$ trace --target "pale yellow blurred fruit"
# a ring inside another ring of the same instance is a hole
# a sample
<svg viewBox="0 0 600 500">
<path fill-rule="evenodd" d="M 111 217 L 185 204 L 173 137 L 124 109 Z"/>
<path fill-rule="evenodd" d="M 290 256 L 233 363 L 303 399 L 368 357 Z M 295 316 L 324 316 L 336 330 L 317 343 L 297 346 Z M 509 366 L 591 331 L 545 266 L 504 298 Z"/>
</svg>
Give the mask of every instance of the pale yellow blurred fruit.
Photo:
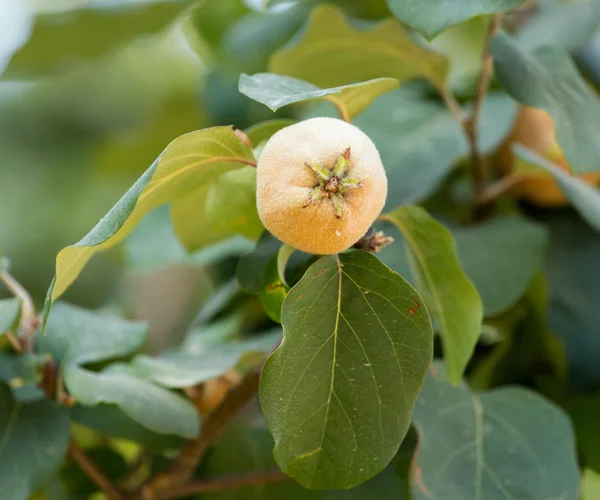
<svg viewBox="0 0 600 500">
<path fill-rule="evenodd" d="M 545 157 L 566 172 L 570 171 L 569 165 L 555 137 L 555 127 L 551 116 L 544 110 L 528 107 L 522 107 L 515 127 L 511 135 L 501 152 L 501 162 L 505 171 L 511 171 L 518 175 L 536 175 L 535 179 L 524 180 L 511 189 L 511 193 L 517 198 L 526 200 L 538 206 L 549 207 L 555 207 L 566 206 L 568 202 L 551 174 L 538 167 L 526 164 L 519 160 L 510 149 L 511 144 L 518 143 Z M 579 178 L 592 185 L 597 185 L 600 181 L 600 172 L 582 174 Z"/>
<path fill-rule="evenodd" d="M 262 150 L 257 167 L 257 203 L 258 213 L 265 227 L 278 239 L 300 250 L 314 254 L 334 254 L 349 248 L 366 233 L 385 205 L 387 193 L 387 179 L 378 151 L 369 137 L 356 127 L 338 119 L 321 117 L 309 119 L 282 129 L 272 136 Z M 326 182 L 316 173 L 315 168 L 322 168 L 331 175 L 344 158 L 348 160 L 343 175 Z M 350 188 L 342 188 L 337 186 L 355 184 Z"/>
</svg>

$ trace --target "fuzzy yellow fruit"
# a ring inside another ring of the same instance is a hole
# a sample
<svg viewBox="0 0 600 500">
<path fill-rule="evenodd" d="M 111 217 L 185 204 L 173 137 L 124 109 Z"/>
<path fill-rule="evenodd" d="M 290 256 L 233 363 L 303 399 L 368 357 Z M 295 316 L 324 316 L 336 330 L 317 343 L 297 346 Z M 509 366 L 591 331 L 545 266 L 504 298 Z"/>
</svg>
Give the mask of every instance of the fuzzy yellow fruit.
<svg viewBox="0 0 600 500">
<path fill-rule="evenodd" d="M 338 119 L 321 117 L 309 119 L 282 129 L 272 136 L 262 150 L 257 167 L 257 207 L 260 218 L 267 229 L 280 240 L 300 250 L 314 254 L 334 254 L 349 248 L 365 234 L 383 209 L 387 194 L 387 179 L 378 151 L 369 137 L 356 127 Z"/>
</svg>

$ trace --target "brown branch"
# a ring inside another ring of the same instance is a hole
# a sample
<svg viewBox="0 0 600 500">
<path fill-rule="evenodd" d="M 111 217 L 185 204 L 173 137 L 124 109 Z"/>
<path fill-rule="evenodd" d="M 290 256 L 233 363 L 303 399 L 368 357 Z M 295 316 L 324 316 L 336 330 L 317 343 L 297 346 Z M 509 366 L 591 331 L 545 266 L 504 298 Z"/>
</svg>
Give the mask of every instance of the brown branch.
<svg viewBox="0 0 600 500">
<path fill-rule="evenodd" d="M 181 486 L 175 487 L 170 490 L 161 498 L 165 500 L 170 500 L 196 494 L 218 492 L 248 486 L 274 483 L 290 481 L 292 479 L 277 469 L 238 475 L 228 475 L 220 476 L 186 484 Z"/>
<path fill-rule="evenodd" d="M 70 439 L 68 446 L 68 456 L 75 461 L 93 483 L 104 492 L 108 500 L 123 500 L 124 497 L 121 494 L 112 483 L 98 468 L 89 458 L 74 440 Z"/>
<path fill-rule="evenodd" d="M 230 391 L 216 410 L 210 414 L 204 424 L 198 437 L 187 444 L 173 461 L 167 469 L 157 474 L 143 485 L 137 496 L 132 497 L 145 500 L 171 498 L 167 496 L 174 487 L 184 484 L 189 480 L 197 466 L 207 451 L 228 427 L 232 420 L 247 404 L 254 396 L 258 389 L 262 365 L 257 369 L 249 372 L 241 382 Z"/>
<path fill-rule="evenodd" d="M 451 91 L 443 86 L 438 88 L 438 90 L 446 106 L 453 116 L 454 118 L 461 128 L 464 128 L 467 120 L 467 117 L 462 108 Z"/>
<path fill-rule="evenodd" d="M 20 283 L 5 270 L 0 269 L 0 281 L 4 282 L 8 290 L 15 296 L 21 300 L 21 305 L 20 340 L 24 351 L 31 352 L 33 348 L 33 339 L 35 332 L 39 325 L 39 319 L 36 314 L 35 306 L 33 300 L 30 295 Z"/>
<path fill-rule="evenodd" d="M 484 188 L 485 182 L 485 174 L 483 160 L 478 148 L 478 125 L 484 100 L 490 85 L 493 69 L 493 59 L 490 52 L 491 40 L 498 30 L 501 24 L 502 18 L 502 14 L 497 14 L 491 17 L 488 28 L 488 32 L 484 44 L 481 61 L 482 65 L 473 104 L 471 115 L 464 123 L 465 132 L 469 141 L 469 146 L 473 180 L 476 196 L 479 197 Z"/>
</svg>

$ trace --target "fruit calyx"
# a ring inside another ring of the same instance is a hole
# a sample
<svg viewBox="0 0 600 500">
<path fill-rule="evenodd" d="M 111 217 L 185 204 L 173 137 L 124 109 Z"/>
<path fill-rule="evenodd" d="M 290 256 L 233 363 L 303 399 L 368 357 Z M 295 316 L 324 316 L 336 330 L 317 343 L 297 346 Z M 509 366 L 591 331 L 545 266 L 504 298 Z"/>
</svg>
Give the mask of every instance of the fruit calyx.
<svg viewBox="0 0 600 500">
<path fill-rule="evenodd" d="M 351 149 L 349 146 L 338 159 L 336 163 L 332 169 L 328 169 L 318 164 L 310 162 L 304 164 L 315 173 L 318 183 L 312 188 L 311 193 L 303 208 L 320 201 L 324 199 L 329 199 L 332 201 L 336 217 L 341 218 L 343 214 L 344 198 L 344 194 L 350 190 L 362 187 L 362 183 L 357 179 L 348 176 L 348 170 L 351 153 Z"/>
</svg>

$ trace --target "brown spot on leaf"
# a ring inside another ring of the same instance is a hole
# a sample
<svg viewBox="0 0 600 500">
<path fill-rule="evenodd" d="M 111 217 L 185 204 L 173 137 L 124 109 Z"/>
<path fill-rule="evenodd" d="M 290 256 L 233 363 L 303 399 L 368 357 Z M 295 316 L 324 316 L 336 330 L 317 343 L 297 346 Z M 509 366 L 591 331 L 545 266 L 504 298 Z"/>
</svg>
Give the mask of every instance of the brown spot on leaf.
<svg viewBox="0 0 600 500">
<path fill-rule="evenodd" d="M 413 307 L 409 308 L 408 311 L 409 315 L 412 316 L 419 310 L 420 306 L 419 302 L 415 301 L 413 301 Z"/>
<path fill-rule="evenodd" d="M 325 273 L 326 270 L 325 269 L 321 269 L 318 273 L 313 276 L 313 279 L 316 278 L 324 273 Z"/>
</svg>

